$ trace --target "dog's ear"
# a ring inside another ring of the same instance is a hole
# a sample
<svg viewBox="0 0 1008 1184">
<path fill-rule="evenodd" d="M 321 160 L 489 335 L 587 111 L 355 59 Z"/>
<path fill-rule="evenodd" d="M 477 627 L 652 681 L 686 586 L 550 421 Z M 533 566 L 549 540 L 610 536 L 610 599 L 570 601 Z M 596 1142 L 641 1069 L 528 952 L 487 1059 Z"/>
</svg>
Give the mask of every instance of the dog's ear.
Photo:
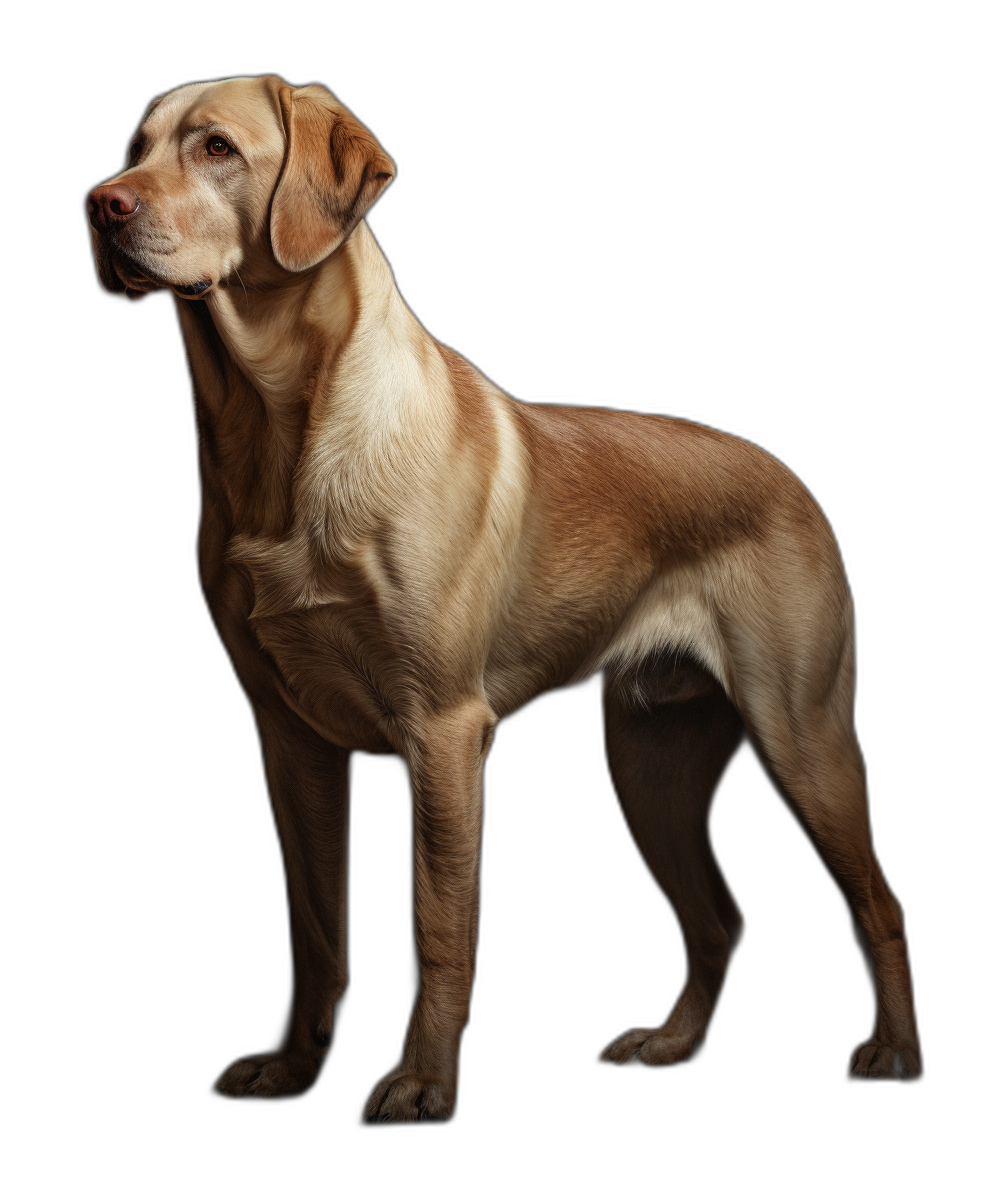
<svg viewBox="0 0 1008 1184">
<path fill-rule="evenodd" d="M 295 89 L 285 85 L 279 88 L 279 100 L 286 138 L 286 158 L 272 201 L 270 220 L 271 245 L 276 261 L 288 271 L 299 272 L 311 267 L 333 252 L 348 236 L 395 174 L 395 165 L 369 131 L 321 85 Z"/>
</svg>

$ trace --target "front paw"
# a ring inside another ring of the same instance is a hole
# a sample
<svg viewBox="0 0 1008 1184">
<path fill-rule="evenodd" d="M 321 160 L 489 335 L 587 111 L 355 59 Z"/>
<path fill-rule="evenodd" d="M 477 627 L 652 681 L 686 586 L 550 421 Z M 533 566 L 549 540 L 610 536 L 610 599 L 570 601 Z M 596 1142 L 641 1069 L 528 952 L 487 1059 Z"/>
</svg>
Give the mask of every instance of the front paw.
<svg viewBox="0 0 1008 1184">
<path fill-rule="evenodd" d="M 275 1097 L 301 1094 L 315 1082 L 320 1067 L 317 1059 L 281 1051 L 242 1058 L 234 1062 L 219 1078 L 215 1084 L 215 1090 L 224 1095 L 234 1097 L 250 1096 Z"/>
<path fill-rule="evenodd" d="M 364 1117 L 368 1123 L 387 1122 L 444 1121 L 452 1116 L 455 1100 L 455 1085 L 439 1078 L 397 1069 L 381 1080 L 372 1092 L 366 1107 Z"/>
</svg>

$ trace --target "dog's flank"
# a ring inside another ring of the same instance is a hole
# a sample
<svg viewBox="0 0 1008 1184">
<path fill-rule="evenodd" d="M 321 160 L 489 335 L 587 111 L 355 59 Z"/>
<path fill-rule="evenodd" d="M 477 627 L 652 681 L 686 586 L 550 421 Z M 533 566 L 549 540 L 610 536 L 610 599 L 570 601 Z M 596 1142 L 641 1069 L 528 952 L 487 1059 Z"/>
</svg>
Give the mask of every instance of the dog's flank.
<svg viewBox="0 0 1008 1184">
<path fill-rule="evenodd" d="M 467 1016 L 476 945 L 482 768 L 497 721 L 543 691 L 604 669 L 606 742 L 613 778 L 634 839 L 681 920 L 689 959 L 688 983 L 663 1026 L 626 1032 L 603 1055 L 663 1064 L 686 1058 L 706 1030 L 742 920 L 711 852 L 706 817 L 717 781 L 745 731 L 843 890 L 872 950 L 878 1006 L 874 1036 L 853 1055 L 855 1074 L 913 1076 L 921 1069 L 902 919 L 871 849 L 863 765 L 853 726 L 853 610 L 837 547 L 822 512 L 792 473 L 754 445 L 685 421 L 606 410 L 524 405 L 510 398 L 460 356 L 431 338 L 406 305 L 362 216 L 394 175 L 394 164 L 367 129 L 320 86 L 294 89 L 274 77 L 189 85 L 160 98 L 147 113 L 128 168 L 89 196 L 98 273 L 109 290 L 140 293 L 162 285 L 174 290 L 195 388 L 203 495 L 199 567 L 210 610 L 256 713 L 288 882 L 296 986 L 289 1030 L 279 1051 L 237 1061 L 217 1082 L 225 1094 L 286 1094 L 306 1089 L 318 1074 L 346 977 L 347 752 L 399 752 L 409 764 L 414 796 L 416 936 L 421 982 L 400 1065 L 375 1088 L 365 1112 L 370 1120 L 447 1118 L 454 1109 L 458 1045 Z"/>
</svg>

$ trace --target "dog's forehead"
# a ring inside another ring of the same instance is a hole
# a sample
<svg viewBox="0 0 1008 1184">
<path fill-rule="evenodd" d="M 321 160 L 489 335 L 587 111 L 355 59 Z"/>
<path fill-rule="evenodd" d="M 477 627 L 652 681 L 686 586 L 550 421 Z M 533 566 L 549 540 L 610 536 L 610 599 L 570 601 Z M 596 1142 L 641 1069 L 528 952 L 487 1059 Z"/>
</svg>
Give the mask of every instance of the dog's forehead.
<svg viewBox="0 0 1008 1184">
<path fill-rule="evenodd" d="M 141 124 L 144 133 L 155 138 L 168 135 L 194 127 L 216 124 L 233 127 L 258 140 L 268 141 L 283 135 L 276 98 L 277 88 L 270 77 L 255 78 L 233 78 L 220 81 L 188 84 L 167 93 L 152 103 Z"/>
</svg>

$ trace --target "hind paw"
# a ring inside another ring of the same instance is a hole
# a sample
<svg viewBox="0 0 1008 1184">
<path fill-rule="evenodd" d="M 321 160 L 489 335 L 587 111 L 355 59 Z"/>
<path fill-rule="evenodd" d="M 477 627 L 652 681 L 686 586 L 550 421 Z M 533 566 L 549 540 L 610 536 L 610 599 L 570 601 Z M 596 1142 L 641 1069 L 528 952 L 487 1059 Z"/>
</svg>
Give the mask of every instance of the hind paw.
<svg viewBox="0 0 1008 1184">
<path fill-rule="evenodd" d="M 655 1066 L 675 1063 L 689 1058 L 699 1037 L 680 1034 L 662 1029 L 632 1029 L 616 1039 L 603 1050 L 600 1058 L 621 1064 L 636 1056 L 643 1063 Z"/>
<path fill-rule="evenodd" d="M 921 1063 L 919 1050 L 907 1045 L 890 1045 L 873 1038 L 857 1048 L 852 1057 L 850 1069 L 851 1076 L 861 1077 L 911 1079 L 921 1075 Z"/>
</svg>

